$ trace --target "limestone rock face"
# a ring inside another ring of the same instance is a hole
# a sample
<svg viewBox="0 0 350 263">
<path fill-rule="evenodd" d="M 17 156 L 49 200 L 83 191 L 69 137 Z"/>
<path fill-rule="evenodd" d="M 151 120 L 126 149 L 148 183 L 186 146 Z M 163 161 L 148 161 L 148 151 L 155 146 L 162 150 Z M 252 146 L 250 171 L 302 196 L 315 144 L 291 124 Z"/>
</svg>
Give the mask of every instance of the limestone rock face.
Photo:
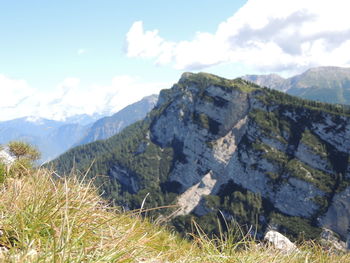
<svg viewBox="0 0 350 263">
<path fill-rule="evenodd" d="M 211 170 L 217 173 L 223 168 L 235 151 L 237 141 L 241 139 L 247 119 L 247 113 L 249 101 L 246 94 L 237 90 L 227 91 L 214 86 L 209 86 L 205 91 L 196 85 L 176 85 L 172 90 L 172 96 L 167 100 L 161 92 L 159 100 L 163 103 L 158 103 L 158 107 L 166 107 L 161 115 L 154 123 L 151 129 L 152 139 L 163 147 L 169 147 L 175 145 L 183 158 L 180 157 L 169 178 L 173 181 L 177 181 L 182 184 L 183 190 L 187 189 L 200 182 L 207 171 Z M 210 98 L 221 103 L 223 107 L 215 106 L 215 103 L 208 101 Z"/>
<path fill-rule="evenodd" d="M 348 213 L 350 204 L 348 189 L 334 195 L 337 187 L 337 173 L 349 177 L 348 157 L 350 150 L 350 124 L 349 117 L 322 112 L 314 112 L 307 108 L 284 107 L 276 101 L 262 102 L 260 91 L 245 92 L 239 89 L 227 89 L 209 82 L 205 87 L 189 80 L 194 75 L 184 74 L 180 81 L 170 90 L 161 92 L 157 107 L 163 111 L 151 125 L 151 139 L 162 147 L 176 147 L 177 156 L 174 160 L 173 168 L 169 176 L 169 180 L 178 182 L 181 186 L 178 203 L 181 207 L 179 214 L 194 213 L 198 215 L 205 211 L 203 197 L 209 194 L 213 195 L 220 194 L 220 189 L 230 181 L 252 192 L 257 193 L 270 202 L 276 210 L 288 216 L 304 218 L 319 218 L 319 226 L 327 226 L 346 238 L 346 229 L 350 227 Z M 317 200 L 326 200 L 332 203 L 324 217 L 320 221 L 320 211 L 325 209 Z M 267 118 L 276 118 L 280 123 L 273 127 L 274 123 L 264 123 Z M 331 185 L 325 185 L 324 180 L 329 180 Z M 212 179 L 206 184 L 210 175 Z M 201 183 L 206 187 L 200 188 Z"/>
<path fill-rule="evenodd" d="M 328 209 L 326 213 L 320 220 L 321 224 L 325 227 L 330 229 L 337 233 L 346 240 L 349 234 L 350 218 L 350 187 L 347 187 L 344 191 L 338 193 L 333 197 L 331 205 Z"/>
<path fill-rule="evenodd" d="M 200 211 L 201 207 L 197 207 L 203 196 L 208 195 L 212 192 L 212 189 L 216 182 L 216 179 L 212 177 L 212 175 L 210 172 L 202 178 L 201 182 L 198 183 L 191 187 L 187 190 L 181 195 L 179 196 L 178 201 L 179 206 L 180 204 L 180 208 L 179 211 L 174 215 L 184 215 L 188 214 L 194 210 L 196 207 L 197 209 L 196 214 L 204 214 L 207 212 L 205 211 Z"/>
<path fill-rule="evenodd" d="M 323 244 L 323 245 L 339 251 L 345 251 L 348 249 L 347 246 L 346 242 L 340 240 L 334 232 L 326 228 L 324 228 L 321 234 L 321 241 Z"/>
<path fill-rule="evenodd" d="M 307 108 L 297 109 L 290 107 L 281 107 L 278 101 L 265 103 L 260 98 L 260 91 L 245 92 L 239 89 L 226 89 L 219 85 L 207 83 L 205 87 L 189 80 L 194 76 L 189 73 L 184 75 L 172 89 L 161 93 L 157 107 L 163 111 L 153 122 L 151 129 L 151 139 L 162 147 L 176 147 L 177 156 L 174 161 L 173 168 L 168 179 L 182 185 L 178 202 L 181 207 L 179 214 L 186 214 L 192 212 L 200 216 L 205 210 L 203 196 L 219 194 L 221 187 L 231 181 L 252 192 L 257 193 L 270 202 L 277 211 L 289 216 L 304 218 L 318 217 L 323 206 L 315 200 L 327 200 L 333 203 L 320 221 L 320 226 L 326 226 L 345 237 L 346 229 L 350 226 L 348 213 L 350 204 L 348 189 L 333 196 L 336 186 L 336 175 L 342 172 L 344 176 L 349 176 L 348 164 L 340 164 L 335 160 L 346 159 L 350 154 L 350 122 L 348 117 L 321 112 L 316 114 Z M 283 121 L 276 127 L 271 127 L 264 123 L 265 118 L 275 118 Z M 321 187 L 325 178 L 333 182 L 333 186 Z"/>
</svg>

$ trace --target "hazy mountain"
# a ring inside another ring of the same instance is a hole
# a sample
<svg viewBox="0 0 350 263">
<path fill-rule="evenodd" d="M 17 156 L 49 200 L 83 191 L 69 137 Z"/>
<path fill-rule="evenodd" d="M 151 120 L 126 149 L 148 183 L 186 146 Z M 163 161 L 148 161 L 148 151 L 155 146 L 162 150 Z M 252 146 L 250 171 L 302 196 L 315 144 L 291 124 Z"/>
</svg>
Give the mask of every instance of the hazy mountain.
<svg viewBox="0 0 350 263">
<path fill-rule="evenodd" d="M 27 142 L 37 147 L 42 154 L 41 162 L 51 160 L 66 151 L 73 146 L 111 137 L 121 131 L 124 127 L 144 118 L 149 111 L 153 108 L 157 100 L 157 95 L 151 95 L 133 104 L 126 107 L 110 117 L 104 117 L 94 122 L 99 115 L 96 114 L 91 116 L 86 114 L 72 116 L 64 121 L 57 121 L 34 117 L 26 117 L 8 121 L 0 122 L 0 144 L 5 144 L 10 141 L 15 140 L 19 140 Z"/>
<path fill-rule="evenodd" d="M 161 91 L 157 105 L 144 120 L 127 127 L 120 133 L 110 138 L 74 148 L 52 162 L 60 173 L 69 172 L 74 166 L 84 172 L 93 164 L 88 175 L 94 177 L 105 197 L 131 209 L 139 208 L 147 195 L 145 209 L 174 204 L 179 206 L 179 211 L 160 209 L 152 213 L 172 214 L 172 224 L 179 230 L 190 230 L 192 216 L 207 231 L 217 231 L 217 215 L 223 216 L 228 220 L 233 219 L 243 226 L 256 230 L 258 238 L 268 225 L 292 237 L 318 238 L 323 226 L 335 232 L 344 240 L 349 239 L 350 215 L 350 109 L 342 106 L 305 100 L 273 90 L 265 89 L 241 79 L 229 80 L 205 73 L 194 74 L 185 73 L 177 84 L 170 89 Z"/>
<path fill-rule="evenodd" d="M 63 122 L 33 117 L 26 117 L 8 121 L 0 122 L 0 144 L 7 144 L 9 141 L 18 140 L 27 142 L 37 147 L 42 154 L 41 162 L 53 159 L 68 149 L 84 135 L 88 126 L 77 124 L 68 124 Z"/>
<path fill-rule="evenodd" d="M 259 85 L 287 92 L 289 94 L 301 97 L 307 99 L 320 101 L 329 103 L 350 104 L 350 68 L 330 67 L 319 67 L 308 70 L 299 75 L 286 79 L 284 79 L 275 74 L 271 75 L 247 75 L 242 78 L 253 82 Z"/>
<path fill-rule="evenodd" d="M 286 91 L 282 89 L 286 87 L 283 86 L 283 83 L 287 80 L 276 74 L 269 74 L 267 75 L 246 75 L 242 77 L 243 79 L 248 80 L 262 87 L 267 87 L 278 90 L 282 91 Z"/>
<path fill-rule="evenodd" d="M 69 117 L 64 120 L 65 123 L 70 124 L 74 124 L 87 125 L 91 124 L 100 119 L 106 116 L 108 114 L 100 114 L 96 113 L 92 115 L 84 114 L 74 115 Z"/>
<path fill-rule="evenodd" d="M 148 112 L 150 112 L 156 104 L 158 96 L 156 95 L 152 95 L 147 97 L 146 97 L 139 101 L 128 106 L 111 116 L 102 118 L 95 122 L 84 137 L 78 144 L 84 144 L 98 140 L 106 139 L 118 133 L 127 126 L 135 122 L 144 118 Z"/>
<path fill-rule="evenodd" d="M 31 117 L 24 117 L 12 120 L 0 122 L 0 142 L 8 141 L 13 140 L 17 138 L 29 135 L 35 137 L 39 137 L 47 135 L 55 129 L 65 124 L 62 122 L 51 120 L 41 118 Z"/>
</svg>

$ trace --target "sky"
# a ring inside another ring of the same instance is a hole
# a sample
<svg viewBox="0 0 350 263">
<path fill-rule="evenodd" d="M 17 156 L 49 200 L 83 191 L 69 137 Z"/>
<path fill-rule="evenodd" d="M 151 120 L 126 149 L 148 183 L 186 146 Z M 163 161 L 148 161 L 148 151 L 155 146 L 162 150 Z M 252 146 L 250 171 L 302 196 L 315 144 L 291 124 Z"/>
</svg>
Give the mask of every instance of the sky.
<svg viewBox="0 0 350 263">
<path fill-rule="evenodd" d="M 91 114 L 96 113 L 111 114 L 147 95 L 158 93 L 162 89 L 168 88 L 179 79 L 183 72 L 208 72 L 228 78 L 234 78 L 247 74 L 259 74 L 276 73 L 286 77 L 316 66 L 337 66 L 348 67 L 350 63 L 350 26 L 348 15 L 350 4 L 345 0 L 234 0 L 169 1 L 153 0 L 142 1 L 96 0 L 62 0 L 58 1 L 36 0 L 0 0 L 0 121 L 26 116 L 33 116 L 61 120 L 76 114 Z"/>
</svg>

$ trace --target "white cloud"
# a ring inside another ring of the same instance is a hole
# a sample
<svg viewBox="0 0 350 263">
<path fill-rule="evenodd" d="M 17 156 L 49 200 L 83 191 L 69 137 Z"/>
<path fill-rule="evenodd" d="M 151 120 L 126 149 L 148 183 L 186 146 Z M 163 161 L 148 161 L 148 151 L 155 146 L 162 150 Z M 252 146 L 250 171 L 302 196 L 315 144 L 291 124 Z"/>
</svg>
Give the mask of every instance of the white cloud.
<svg viewBox="0 0 350 263">
<path fill-rule="evenodd" d="M 1 93 L 0 108 L 5 109 L 11 109 L 16 107 L 18 103 L 25 100 L 30 96 L 34 94 L 35 90 L 29 87 L 29 86 L 26 81 L 22 80 L 20 80 L 12 79 L 4 75 L 0 74 L 0 89 Z"/>
<path fill-rule="evenodd" d="M 133 24 L 126 36 L 127 46 L 127 55 L 130 57 L 137 57 L 148 58 L 157 57 L 157 63 L 161 64 L 165 64 L 170 63 L 173 58 L 172 52 L 175 47 L 175 43 L 170 42 L 163 39 L 158 35 L 158 30 L 148 31 L 144 31 L 142 21 L 138 21 L 133 23 Z"/>
<path fill-rule="evenodd" d="M 81 48 L 82 49 L 78 49 L 77 52 L 78 55 L 82 55 L 86 53 L 87 53 L 87 49 Z"/>
<path fill-rule="evenodd" d="M 350 24 L 346 22 L 348 18 L 349 2 L 345 0 L 322 1 L 316 0 L 290 0 L 286 1 L 276 0 L 249 0 L 238 12 L 219 25 L 215 33 L 197 32 L 191 40 L 176 42 L 167 41 L 160 36 L 158 30 L 147 31 L 144 30 L 142 21 L 134 22 L 126 36 L 127 56 L 132 57 L 153 58 L 157 64 L 169 64 L 178 69 L 185 70 L 199 70 L 214 65 L 225 63 L 241 63 L 266 71 L 280 71 L 301 70 L 309 67 L 321 65 L 350 66 L 349 44 L 350 38 Z"/>
<path fill-rule="evenodd" d="M 2 93 L 2 98 L 0 106 L 0 120 L 7 120 L 27 116 L 32 116 L 58 120 L 64 120 L 68 117 L 78 114 L 92 114 L 96 113 L 103 114 L 113 114 L 128 105 L 141 99 L 145 96 L 152 94 L 157 94 L 161 89 L 170 87 L 170 83 L 144 83 L 135 77 L 127 76 L 117 76 L 112 79 L 109 85 L 105 85 L 93 84 L 85 86 L 80 84 L 80 79 L 76 78 L 67 78 L 53 88 L 49 91 L 43 92 L 30 88 L 26 82 L 22 80 L 14 80 L 0 75 L 0 85 Z"/>
</svg>

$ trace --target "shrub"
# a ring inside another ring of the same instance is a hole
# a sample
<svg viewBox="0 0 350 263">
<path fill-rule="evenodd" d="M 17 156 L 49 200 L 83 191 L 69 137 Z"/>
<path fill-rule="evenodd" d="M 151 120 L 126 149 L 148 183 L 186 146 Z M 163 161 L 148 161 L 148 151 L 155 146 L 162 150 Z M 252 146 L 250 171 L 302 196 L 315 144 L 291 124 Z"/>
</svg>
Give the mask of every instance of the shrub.
<svg viewBox="0 0 350 263">
<path fill-rule="evenodd" d="M 25 142 L 17 141 L 13 141 L 8 143 L 9 150 L 11 154 L 15 156 L 17 160 L 22 159 L 26 159 L 29 161 L 35 161 L 39 159 L 40 157 L 40 152 L 33 146 Z"/>
</svg>

